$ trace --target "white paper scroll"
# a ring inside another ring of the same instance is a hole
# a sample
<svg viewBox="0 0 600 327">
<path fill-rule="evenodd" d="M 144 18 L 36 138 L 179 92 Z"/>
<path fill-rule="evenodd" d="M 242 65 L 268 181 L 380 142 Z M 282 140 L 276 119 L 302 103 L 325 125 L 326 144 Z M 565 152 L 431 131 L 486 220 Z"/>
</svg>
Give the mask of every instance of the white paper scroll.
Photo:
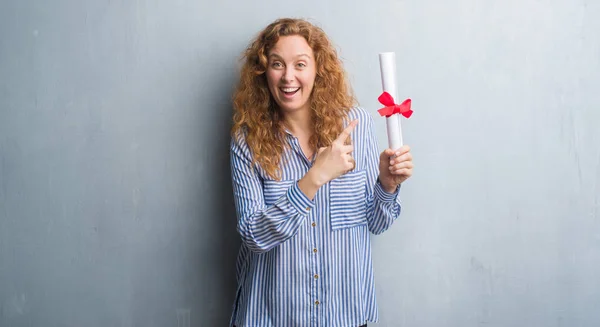
<svg viewBox="0 0 600 327">
<path fill-rule="evenodd" d="M 388 93 L 395 99 L 397 99 L 396 70 L 396 58 L 394 52 L 384 52 L 379 54 L 381 77 L 383 91 Z M 400 114 L 394 114 L 386 118 L 387 133 L 388 139 L 388 147 L 394 151 L 400 148 L 403 144 L 402 132 Z"/>
</svg>

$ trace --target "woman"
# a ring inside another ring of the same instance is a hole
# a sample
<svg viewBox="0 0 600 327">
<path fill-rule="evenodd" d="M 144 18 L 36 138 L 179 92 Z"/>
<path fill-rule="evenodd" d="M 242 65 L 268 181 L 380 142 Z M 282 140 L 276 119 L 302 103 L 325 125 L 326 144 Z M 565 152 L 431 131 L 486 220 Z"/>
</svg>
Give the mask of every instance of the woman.
<svg viewBox="0 0 600 327">
<path fill-rule="evenodd" d="M 237 327 L 296 326 L 363 326 L 369 321 L 378 321 L 371 256 L 370 233 L 379 234 L 388 229 L 400 213 L 399 185 L 411 176 L 413 165 L 409 148 L 405 146 L 395 152 L 389 148 L 379 155 L 371 115 L 361 108 L 356 107 L 341 63 L 334 48 L 322 30 L 306 21 L 293 19 L 279 19 L 267 26 L 246 50 L 240 83 L 234 95 L 234 125 L 232 130 L 231 161 L 233 186 L 238 222 L 237 227 L 243 241 L 237 263 L 238 288 L 230 324 Z"/>
</svg>

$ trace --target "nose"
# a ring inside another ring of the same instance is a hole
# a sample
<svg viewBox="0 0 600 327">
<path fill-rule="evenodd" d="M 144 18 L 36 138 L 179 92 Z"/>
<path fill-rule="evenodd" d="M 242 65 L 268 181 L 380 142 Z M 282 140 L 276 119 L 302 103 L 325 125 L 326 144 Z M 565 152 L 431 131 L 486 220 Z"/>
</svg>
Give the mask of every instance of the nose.
<svg viewBox="0 0 600 327">
<path fill-rule="evenodd" d="M 294 71 L 292 67 L 286 67 L 286 68 L 283 75 L 282 76 L 282 81 L 288 83 L 293 81 L 294 79 Z"/>
</svg>

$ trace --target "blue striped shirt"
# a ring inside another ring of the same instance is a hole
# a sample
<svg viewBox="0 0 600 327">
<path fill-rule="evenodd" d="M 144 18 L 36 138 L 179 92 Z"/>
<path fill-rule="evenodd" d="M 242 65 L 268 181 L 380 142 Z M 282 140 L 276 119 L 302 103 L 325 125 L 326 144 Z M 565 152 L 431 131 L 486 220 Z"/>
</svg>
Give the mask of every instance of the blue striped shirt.
<svg viewBox="0 0 600 327">
<path fill-rule="evenodd" d="M 356 118 L 360 121 L 351 135 L 356 165 L 354 170 L 335 179 L 320 188 L 312 201 L 298 187 L 297 181 L 305 175 L 312 164 L 303 154 L 298 139 L 288 132 L 285 136 L 290 146 L 283 154 L 281 181 L 272 180 L 258 165 L 251 167 L 251 153 L 243 137 L 233 137 L 231 144 L 231 165 L 234 196 L 238 222 L 237 226 L 242 242 L 236 266 L 238 287 L 231 322 L 235 327 L 275 327 L 300 326 L 355 327 L 378 320 L 369 234 L 380 234 L 390 227 L 401 211 L 398 189 L 394 194 L 386 193 L 378 182 L 379 152 L 373 130 L 373 118 L 361 107 L 351 109 L 346 124 Z"/>
</svg>

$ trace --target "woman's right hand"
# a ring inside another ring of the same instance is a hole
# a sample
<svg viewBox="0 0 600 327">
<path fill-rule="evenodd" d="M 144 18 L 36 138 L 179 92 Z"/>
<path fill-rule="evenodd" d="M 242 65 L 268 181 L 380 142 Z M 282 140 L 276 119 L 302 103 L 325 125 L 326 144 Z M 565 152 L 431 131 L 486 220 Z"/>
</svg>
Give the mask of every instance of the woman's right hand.
<svg viewBox="0 0 600 327">
<path fill-rule="evenodd" d="M 345 145 L 345 142 L 358 123 L 358 120 L 354 120 L 348 125 L 332 143 L 330 146 L 319 149 L 314 163 L 311 169 L 314 173 L 316 177 L 317 183 L 321 186 L 334 179 L 354 169 L 355 167 L 355 161 L 351 155 L 353 151 L 353 145 Z"/>
<path fill-rule="evenodd" d="M 299 180 L 298 185 L 301 190 L 306 196 L 312 200 L 321 186 L 347 172 L 355 168 L 355 162 L 353 158 L 350 154 L 353 150 L 353 145 L 345 145 L 345 141 L 358 123 L 358 120 L 354 120 L 347 126 L 330 146 L 319 149 L 313 165 L 305 176 Z"/>
</svg>

